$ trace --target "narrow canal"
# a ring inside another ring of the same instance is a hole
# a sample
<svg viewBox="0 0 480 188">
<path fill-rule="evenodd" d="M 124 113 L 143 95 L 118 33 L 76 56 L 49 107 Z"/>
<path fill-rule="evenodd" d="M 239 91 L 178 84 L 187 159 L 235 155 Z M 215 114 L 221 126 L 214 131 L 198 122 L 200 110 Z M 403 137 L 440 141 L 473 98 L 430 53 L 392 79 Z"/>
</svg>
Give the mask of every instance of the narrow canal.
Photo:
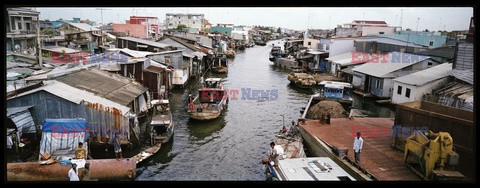
<svg viewBox="0 0 480 188">
<path fill-rule="evenodd" d="M 196 95 L 199 88 L 198 80 L 191 80 L 184 90 L 177 90 L 170 93 L 170 103 L 175 126 L 174 140 L 164 145 L 154 158 L 141 165 L 137 166 L 137 181 L 187 180 L 266 180 L 261 159 L 267 156 L 270 142 L 275 139 L 275 134 L 282 126 L 282 115 L 285 114 L 285 124 L 289 125 L 292 120 L 296 120 L 301 116 L 300 111 L 306 104 L 313 91 L 306 91 L 290 85 L 287 79 L 287 72 L 273 67 L 273 63 L 268 60 L 268 55 L 272 47 L 272 41 L 265 46 L 256 46 L 238 52 L 234 60 L 230 60 L 228 75 L 216 75 L 207 73 L 204 77 L 221 77 L 225 79 L 224 85 L 227 89 L 239 91 L 238 100 L 230 100 L 229 107 L 227 113 L 214 121 L 206 122 L 191 121 L 186 113 L 189 94 Z M 274 97 L 269 100 L 264 99 L 258 100 L 241 100 L 242 88 L 256 90 L 278 90 L 278 98 Z M 386 110 L 378 110 L 376 106 L 359 102 L 358 107 L 364 107 L 368 110 L 377 109 L 380 115 L 389 117 L 391 113 Z M 279 41 L 273 41 L 277 46 Z"/>
</svg>

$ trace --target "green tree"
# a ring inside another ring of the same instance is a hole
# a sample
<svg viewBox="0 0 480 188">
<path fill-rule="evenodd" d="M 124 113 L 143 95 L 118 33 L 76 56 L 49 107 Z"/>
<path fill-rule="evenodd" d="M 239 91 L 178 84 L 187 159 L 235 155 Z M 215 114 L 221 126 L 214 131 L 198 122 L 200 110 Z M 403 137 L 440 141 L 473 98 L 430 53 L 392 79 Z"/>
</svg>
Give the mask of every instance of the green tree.
<svg viewBox="0 0 480 188">
<path fill-rule="evenodd" d="M 281 29 L 280 26 L 277 30 L 277 33 L 281 33 Z"/>
<path fill-rule="evenodd" d="M 177 30 L 181 31 L 183 28 L 187 28 L 187 26 L 182 24 L 181 24 L 177 26 L 176 30 Z"/>
</svg>

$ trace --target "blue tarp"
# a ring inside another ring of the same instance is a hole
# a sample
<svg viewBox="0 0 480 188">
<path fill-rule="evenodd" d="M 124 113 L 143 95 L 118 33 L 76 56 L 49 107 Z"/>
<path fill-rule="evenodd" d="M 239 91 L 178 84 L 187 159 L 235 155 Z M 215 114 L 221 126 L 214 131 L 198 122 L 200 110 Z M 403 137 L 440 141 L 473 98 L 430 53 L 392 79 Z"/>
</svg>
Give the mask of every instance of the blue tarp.
<svg viewBox="0 0 480 188">
<path fill-rule="evenodd" d="M 42 131 L 45 132 L 65 133 L 80 132 L 87 132 L 88 128 L 88 125 L 85 119 L 77 118 L 75 119 L 45 119 L 42 125 Z"/>
<path fill-rule="evenodd" d="M 39 160 L 44 153 L 48 153 L 54 156 L 58 156 L 73 157 L 75 156 L 74 152 L 79 143 L 82 142 L 84 143 L 84 147 L 87 151 L 88 156 L 88 145 L 86 142 L 88 138 L 88 125 L 85 119 L 78 118 L 76 119 L 45 119 L 42 125 L 42 138 L 40 142 L 40 153 Z"/>
<path fill-rule="evenodd" d="M 320 64 L 320 69 L 325 69 L 326 67 L 326 62 L 324 61 L 323 60 Z"/>
</svg>

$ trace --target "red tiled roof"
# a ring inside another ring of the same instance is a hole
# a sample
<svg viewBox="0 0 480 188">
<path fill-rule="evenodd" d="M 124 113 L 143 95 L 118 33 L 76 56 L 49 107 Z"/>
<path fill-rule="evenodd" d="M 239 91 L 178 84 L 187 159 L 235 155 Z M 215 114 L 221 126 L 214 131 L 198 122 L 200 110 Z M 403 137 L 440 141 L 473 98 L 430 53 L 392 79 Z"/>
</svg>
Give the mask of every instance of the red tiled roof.
<svg viewBox="0 0 480 188">
<path fill-rule="evenodd" d="M 358 24 L 362 22 L 365 22 L 365 24 L 388 24 L 384 21 L 378 21 L 364 20 L 354 20 L 354 22 Z"/>
</svg>

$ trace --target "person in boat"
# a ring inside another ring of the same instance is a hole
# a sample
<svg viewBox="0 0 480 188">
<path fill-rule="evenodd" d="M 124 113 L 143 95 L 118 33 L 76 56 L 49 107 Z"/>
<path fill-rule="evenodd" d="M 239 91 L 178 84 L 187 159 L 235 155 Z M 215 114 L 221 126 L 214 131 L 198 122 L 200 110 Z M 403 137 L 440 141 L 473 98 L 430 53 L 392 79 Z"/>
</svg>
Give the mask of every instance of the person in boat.
<svg viewBox="0 0 480 188">
<path fill-rule="evenodd" d="M 77 165 L 74 163 L 72 163 L 72 168 L 69 170 L 68 175 L 70 181 L 79 181 L 78 172 Z"/>
<path fill-rule="evenodd" d="M 190 100 L 189 104 L 189 108 L 190 110 L 194 110 L 194 105 L 193 100 L 191 95 L 190 94 L 189 100 Z"/>
<path fill-rule="evenodd" d="M 83 148 L 83 143 L 81 142 L 80 141 L 76 149 L 75 150 L 75 159 L 86 159 L 86 151 L 84 147 Z"/>
<path fill-rule="evenodd" d="M 118 132 L 116 132 L 115 135 L 115 137 L 110 140 L 109 143 L 109 144 L 113 144 L 114 146 L 114 150 L 116 159 L 119 160 L 118 157 L 119 154 L 121 160 L 123 158 L 122 155 L 121 144 L 120 139 L 118 135 Z"/>
<path fill-rule="evenodd" d="M 278 164 L 279 160 L 283 159 L 284 150 L 283 149 L 280 145 L 275 145 L 275 143 L 273 142 L 270 143 L 271 148 L 269 158 L 270 156 L 270 162 L 274 161 L 274 165 L 272 166 L 278 166 Z"/>
</svg>

